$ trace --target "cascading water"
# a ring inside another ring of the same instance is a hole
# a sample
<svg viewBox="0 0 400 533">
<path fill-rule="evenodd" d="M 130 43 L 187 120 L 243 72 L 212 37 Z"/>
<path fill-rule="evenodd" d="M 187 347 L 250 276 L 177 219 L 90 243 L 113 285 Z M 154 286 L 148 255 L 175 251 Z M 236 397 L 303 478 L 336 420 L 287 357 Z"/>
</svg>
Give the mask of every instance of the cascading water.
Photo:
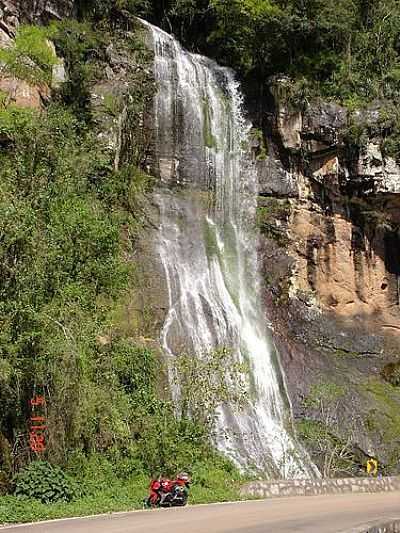
<svg viewBox="0 0 400 533">
<path fill-rule="evenodd" d="M 165 187 L 161 187 L 156 197 L 161 216 L 158 249 L 165 272 L 169 294 L 169 309 L 161 334 L 162 345 L 166 355 L 175 356 L 184 351 L 198 356 L 221 347 L 229 347 L 236 361 L 247 361 L 250 368 L 251 393 L 246 406 L 238 412 L 233 406 L 223 405 L 218 414 L 217 447 L 245 470 L 251 468 L 276 477 L 308 477 L 316 473 L 308 458 L 291 434 L 289 406 L 280 367 L 262 309 L 257 252 L 256 210 L 257 194 L 257 175 L 247 147 L 251 125 L 244 119 L 240 89 L 231 71 L 204 57 L 186 52 L 172 36 L 146 23 L 149 28 L 155 53 L 154 68 L 158 88 L 154 106 L 155 130 L 154 165 Z"/>
</svg>

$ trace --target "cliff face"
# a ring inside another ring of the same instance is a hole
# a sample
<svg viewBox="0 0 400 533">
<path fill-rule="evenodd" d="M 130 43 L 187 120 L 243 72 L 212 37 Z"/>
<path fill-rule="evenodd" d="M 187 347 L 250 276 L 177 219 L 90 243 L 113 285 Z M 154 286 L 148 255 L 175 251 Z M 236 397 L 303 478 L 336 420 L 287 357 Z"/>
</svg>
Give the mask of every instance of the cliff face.
<svg viewBox="0 0 400 533">
<path fill-rule="evenodd" d="M 358 447 L 366 452 L 377 454 L 386 465 L 396 464 L 399 452 L 398 443 L 392 441 L 400 421 L 397 414 L 400 398 L 398 391 L 384 380 L 382 374 L 387 377 L 388 363 L 396 363 L 399 358 L 400 326 L 400 233 L 400 168 L 393 158 L 385 155 L 381 122 L 382 112 L 379 107 L 351 114 L 346 109 L 331 103 L 319 102 L 307 103 L 301 111 L 294 110 L 286 96 L 286 80 L 275 80 L 272 86 L 273 101 L 264 123 L 270 157 L 258 163 L 260 177 L 259 222 L 262 234 L 261 251 L 263 259 L 267 304 L 281 352 L 296 416 L 322 420 L 322 411 L 305 409 L 305 400 L 315 385 L 334 383 L 344 388 L 336 418 L 341 420 L 340 436 L 345 439 L 351 435 Z"/>
<path fill-rule="evenodd" d="M 14 35 L 16 27 L 21 23 L 49 22 L 54 19 L 61 19 L 68 16 L 73 12 L 74 0 L 0 0 L 0 42 L 6 40 Z"/>
<path fill-rule="evenodd" d="M 11 45 L 17 29 L 20 24 L 45 24 L 53 20 L 60 20 L 72 14 L 74 5 L 74 0 L 0 0 L 0 46 L 7 46 Z M 9 102 L 21 107 L 40 109 L 45 101 L 50 98 L 51 88 L 46 84 L 34 84 L 11 76 L 5 72 L 0 72 L 0 90 L 7 94 Z M 61 82 L 65 80 L 64 62 L 60 60 L 59 64 L 53 67 L 53 89 Z M 50 42 L 49 45 L 53 48 L 55 56 L 54 46 Z"/>
<path fill-rule="evenodd" d="M 296 418 L 327 422 L 324 409 L 306 402 L 314 386 L 333 384 L 341 388 L 341 394 L 330 416 L 336 435 L 344 441 L 351 440 L 353 449 L 360 449 L 359 460 L 366 454 L 376 455 L 391 473 L 397 470 L 400 456 L 400 389 L 388 383 L 400 358 L 400 165 L 384 151 L 383 139 L 386 134 L 380 107 L 352 113 L 332 103 L 320 102 L 306 103 L 300 112 L 292 105 L 286 91 L 287 80 L 276 80 L 271 86 L 271 97 L 262 120 L 263 131 L 256 134 L 253 143 L 260 184 L 258 219 L 261 235 L 259 252 L 262 259 L 266 306 L 287 378 L 288 389 Z M 151 72 L 135 64 L 135 58 L 116 42 L 107 47 L 103 76 L 92 88 L 91 96 L 94 115 L 100 134 L 115 155 L 114 164 L 116 170 L 126 163 L 155 166 L 149 155 L 153 150 L 151 134 L 155 119 L 132 106 L 139 87 L 153 87 Z M 157 349 L 159 333 L 168 307 L 168 295 L 162 270 L 153 257 L 159 219 L 158 204 L 155 200 L 147 230 L 138 243 L 138 291 L 130 297 L 123 314 L 136 339 L 146 334 L 142 341 Z M 43 22 L 68 16 L 73 12 L 73 0 L 23 1 L 0 0 L 0 43 L 12 39 L 19 22 Z M 0 79 L 0 89 L 5 90 L 18 105 L 40 107 L 50 88 L 33 87 L 21 80 Z M 157 171 L 161 180 L 169 178 L 176 162 L 167 153 Z M 146 154 L 135 153 L 136 145 L 144 146 Z M 111 103 L 112 110 L 105 110 L 105 102 Z M 145 100 L 149 109 L 151 101 L 150 94 Z"/>
</svg>

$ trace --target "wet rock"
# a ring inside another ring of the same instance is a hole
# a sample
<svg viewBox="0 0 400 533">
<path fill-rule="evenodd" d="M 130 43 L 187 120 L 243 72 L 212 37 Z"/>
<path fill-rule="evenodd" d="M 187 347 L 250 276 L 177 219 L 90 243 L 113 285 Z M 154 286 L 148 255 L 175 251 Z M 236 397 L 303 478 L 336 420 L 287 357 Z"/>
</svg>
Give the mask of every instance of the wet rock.
<svg viewBox="0 0 400 533">
<path fill-rule="evenodd" d="M 294 197 L 298 196 L 298 188 L 295 175 L 284 168 L 278 156 L 271 146 L 269 156 L 264 160 L 259 160 L 256 164 L 259 180 L 259 194 L 265 196 L 290 197 Z"/>
<path fill-rule="evenodd" d="M 307 144 L 307 148 L 312 152 L 319 152 L 329 147 L 333 147 L 338 145 L 341 130 L 347 126 L 347 110 L 339 105 L 332 103 L 318 102 L 314 105 L 309 105 L 303 113 L 303 117 L 301 135 L 304 140 L 311 139 Z"/>
</svg>

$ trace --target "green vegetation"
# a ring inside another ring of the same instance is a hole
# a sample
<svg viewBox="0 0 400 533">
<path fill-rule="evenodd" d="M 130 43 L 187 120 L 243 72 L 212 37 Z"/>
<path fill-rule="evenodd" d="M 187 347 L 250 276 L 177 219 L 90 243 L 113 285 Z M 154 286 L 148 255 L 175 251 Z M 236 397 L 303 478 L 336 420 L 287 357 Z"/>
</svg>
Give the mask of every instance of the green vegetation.
<svg viewBox="0 0 400 533">
<path fill-rule="evenodd" d="M 10 103 L 7 93 L 0 94 L 0 357 L 0 494 L 0 523 L 137 508 L 147 492 L 149 477 L 156 474 L 173 475 L 182 468 L 190 472 L 195 481 L 192 500 L 197 502 L 237 498 L 241 477 L 231 463 L 220 457 L 210 445 L 214 421 L 208 411 L 233 395 L 218 379 L 207 379 L 228 353 L 208 355 L 200 366 L 187 355 L 177 363 L 184 376 L 184 404 L 178 417 L 165 384 L 166 372 L 157 354 L 141 341 L 146 332 L 135 324 L 126 324 L 126 309 L 136 297 L 140 283 L 135 257 L 138 239 L 144 230 L 147 195 L 153 180 L 143 169 L 147 141 L 142 117 L 154 91 L 149 61 L 152 57 L 144 46 L 142 33 L 130 16 L 135 2 L 118 3 L 117 9 L 126 9 L 130 32 L 122 31 L 114 20 L 107 24 L 98 9 L 108 3 L 86 4 L 84 21 L 67 20 L 46 28 L 21 27 L 14 46 L 1 51 L 8 73 L 33 83 L 51 82 L 51 69 L 58 60 L 45 39 L 50 35 L 59 56 L 64 59 L 68 77 L 43 110 L 22 109 Z M 28 422 L 31 414 L 29 400 L 35 393 L 46 396 L 46 450 L 41 457 L 29 450 Z M 103 81 L 111 43 L 114 56 L 125 61 L 126 90 L 118 93 L 105 93 L 97 106 L 91 96 L 94 84 Z M 111 150 L 107 134 L 119 122 L 119 145 Z M 14 69 L 11 57 L 18 67 L 27 65 L 29 69 Z M 153 323 L 152 317 L 143 317 L 143 323 Z"/>
<path fill-rule="evenodd" d="M 397 363 L 390 363 L 386 365 L 385 366 L 382 371 L 382 377 L 393 386 L 400 387 L 400 362 L 395 362 Z"/>
<path fill-rule="evenodd" d="M 342 433 L 340 429 L 341 418 L 340 414 L 345 398 L 345 388 L 332 382 L 321 382 L 313 385 L 304 401 L 304 406 L 310 416 L 297 421 L 296 427 L 300 437 L 309 451 L 315 463 L 324 477 L 346 477 L 359 474 L 361 470 L 359 461 L 354 450 L 352 437 L 351 433 L 346 440 L 341 437 Z"/>
<path fill-rule="evenodd" d="M 100 32 L 95 30 L 90 22 L 78 22 L 74 20 L 65 20 L 58 24 L 54 32 L 53 39 L 57 50 L 64 59 L 68 75 L 66 82 L 61 87 L 61 96 L 66 105 L 79 117 L 86 121 L 90 120 L 90 87 L 100 73 L 101 60 L 105 60 L 105 49 L 110 42 L 111 36 L 108 29 Z"/>
<path fill-rule="evenodd" d="M 397 98 L 399 94 L 399 57 L 398 40 L 400 29 L 400 12 L 397 0 L 264 0 L 117 0 L 85 1 L 81 0 L 77 2 L 79 20 L 93 21 L 104 26 L 128 27 L 134 24 L 133 15 L 143 16 L 177 36 L 186 46 L 196 51 L 200 51 L 236 69 L 245 77 L 262 86 L 270 75 L 286 74 L 294 80 L 296 99 L 303 103 L 308 94 L 320 94 L 346 102 L 351 108 L 376 98 Z"/>
<path fill-rule="evenodd" d="M 367 404 L 372 406 L 366 414 L 364 422 L 367 429 L 381 448 L 385 450 L 385 457 L 380 461 L 381 465 L 381 471 L 384 473 L 390 473 L 397 467 L 400 459 L 399 450 L 400 416 L 398 407 L 400 400 L 400 392 L 397 386 L 382 381 L 376 378 L 372 378 L 359 385 L 359 392 L 366 400 Z"/>
<path fill-rule="evenodd" d="M 398 161 L 400 160 L 400 114 L 396 98 L 392 99 L 387 98 L 366 107 L 368 100 L 361 101 L 357 99 L 352 103 L 345 101 L 350 111 L 348 127 L 342 132 L 346 147 L 348 159 L 351 160 L 358 156 L 359 153 L 365 153 L 369 140 L 379 144 L 382 153 L 385 158 L 392 157 Z"/>
<path fill-rule="evenodd" d="M 106 21 L 108 25 L 118 26 L 121 22 L 126 22 L 131 20 L 132 16 L 142 16 L 148 14 L 152 9 L 152 0 L 77 0 L 76 3 L 78 13 L 80 17 L 96 21 Z"/>
<path fill-rule="evenodd" d="M 212 435 L 215 428 L 216 416 L 216 409 L 226 402 L 239 408 L 244 404 L 248 393 L 246 381 L 248 370 L 246 365 L 235 362 L 230 351 L 225 348 L 211 353 L 203 354 L 201 358 L 185 355 L 178 356 L 175 366 L 175 378 L 179 377 L 176 386 L 180 385 L 180 406 L 181 416 L 188 420 L 196 420 L 205 431 L 206 435 Z"/>
<path fill-rule="evenodd" d="M 25 522 L 74 516 L 84 516 L 101 513 L 117 511 L 126 511 L 142 508 L 144 498 L 148 493 L 149 478 L 147 474 L 138 472 L 130 468 L 128 460 L 115 462 L 103 455 L 92 455 L 89 460 L 79 453 L 75 453 L 70 456 L 68 471 L 69 476 L 79 481 L 80 496 L 75 501 L 45 504 L 35 499 L 28 500 L 9 495 L 0 498 L 0 523 Z M 239 488 L 243 481 L 234 468 L 227 462 L 218 458 L 209 459 L 193 465 L 193 484 L 190 494 L 190 503 L 206 503 L 212 501 L 227 501 L 240 500 Z"/>
<path fill-rule="evenodd" d="M 48 40 L 52 36 L 52 31 L 48 28 L 44 28 L 33 26 L 21 26 L 18 31 L 14 41 L 10 46 L 6 47 L 0 48 L 0 74 L 14 76 L 33 84 L 45 83 L 50 84 L 52 80 L 52 71 L 58 60 Z"/>
<path fill-rule="evenodd" d="M 255 154 L 257 161 L 264 161 L 267 157 L 268 153 L 266 143 L 263 132 L 259 129 L 257 128 L 253 128 L 250 132 L 250 136 L 252 140 L 256 142 L 258 145 L 255 150 Z"/>
<path fill-rule="evenodd" d="M 296 427 L 299 436 L 309 451 L 313 460 L 318 467 L 323 476 L 327 478 L 348 477 L 360 474 L 360 465 L 351 446 L 351 441 L 347 441 L 338 437 L 330 426 L 318 421 L 306 418 L 297 422 Z"/>
<path fill-rule="evenodd" d="M 59 467 L 50 464 L 44 461 L 34 461 L 27 468 L 15 476 L 15 495 L 23 499 L 33 499 L 41 501 L 43 503 L 49 503 L 63 501 L 70 501 L 75 499 L 77 490 L 72 481 Z"/>
<path fill-rule="evenodd" d="M 264 83 L 266 77 L 276 74 L 287 74 L 302 84 L 311 86 L 314 92 L 349 102 L 370 100 L 376 97 L 394 98 L 398 96 L 399 62 L 398 38 L 400 29 L 400 12 L 397 0 L 260 0 L 165 0 L 152 3 L 148 12 L 155 22 L 174 32 L 188 46 L 198 49 L 237 69 L 243 74 Z"/>
<path fill-rule="evenodd" d="M 388 444 L 394 444 L 398 442 L 400 429 L 400 415 L 398 407 L 400 399 L 400 392 L 398 388 L 388 383 L 383 382 L 377 379 L 371 379 L 363 383 L 360 388 L 361 392 L 373 398 L 377 407 L 370 411 L 367 422 L 370 429 L 379 433 L 382 441 Z"/>
<path fill-rule="evenodd" d="M 290 202 L 286 199 L 266 198 L 260 198 L 257 210 L 257 225 L 263 235 L 277 242 L 278 245 L 283 246 L 287 246 L 289 239 L 286 228 L 290 211 Z"/>
<path fill-rule="evenodd" d="M 335 404 L 343 398 L 345 391 L 344 387 L 332 382 L 322 382 L 315 384 L 311 387 L 308 395 L 304 402 L 307 407 L 317 408 L 326 413 L 330 417 L 334 418 L 337 414 L 335 410 L 336 405 Z"/>
<path fill-rule="evenodd" d="M 298 421 L 296 426 L 300 436 L 323 475 L 329 477 L 336 477 L 354 475 L 365 475 L 365 455 L 354 444 L 356 440 L 350 428 L 362 427 L 364 433 L 370 441 L 376 443 L 377 448 L 382 451 L 382 457 L 378 457 L 379 463 L 379 471 L 384 474 L 389 474 L 397 469 L 399 458 L 399 446 L 400 416 L 398 407 L 400 399 L 400 392 L 398 388 L 377 378 L 372 378 L 354 386 L 352 391 L 346 390 L 343 386 L 328 382 L 319 383 L 311 387 L 309 395 L 305 398 L 304 406 L 307 410 L 307 417 Z M 353 414 L 348 410 L 346 416 L 349 428 L 342 428 L 342 412 L 348 404 L 353 402 L 353 398 L 359 401 L 362 408 L 357 408 Z M 383 371 L 384 377 L 390 379 L 392 368 Z"/>
</svg>

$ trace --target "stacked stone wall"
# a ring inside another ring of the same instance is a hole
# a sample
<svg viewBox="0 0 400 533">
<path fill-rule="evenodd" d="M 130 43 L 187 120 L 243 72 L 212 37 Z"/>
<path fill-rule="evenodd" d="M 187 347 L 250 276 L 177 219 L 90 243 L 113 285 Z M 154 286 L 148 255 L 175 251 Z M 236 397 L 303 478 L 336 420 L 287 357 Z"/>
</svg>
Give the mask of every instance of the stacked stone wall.
<svg viewBox="0 0 400 533">
<path fill-rule="evenodd" d="M 241 496 L 255 498 L 267 498 L 297 496 L 310 496 L 330 494 L 363 493 L 370 493 L 400 491 L 400 477 L 384 477 L 380 478 L 354 478 L 310 480 L 270 481 L 257 481 L 248 483 L 243 486 L 241 490 Z"/>
</svg>

